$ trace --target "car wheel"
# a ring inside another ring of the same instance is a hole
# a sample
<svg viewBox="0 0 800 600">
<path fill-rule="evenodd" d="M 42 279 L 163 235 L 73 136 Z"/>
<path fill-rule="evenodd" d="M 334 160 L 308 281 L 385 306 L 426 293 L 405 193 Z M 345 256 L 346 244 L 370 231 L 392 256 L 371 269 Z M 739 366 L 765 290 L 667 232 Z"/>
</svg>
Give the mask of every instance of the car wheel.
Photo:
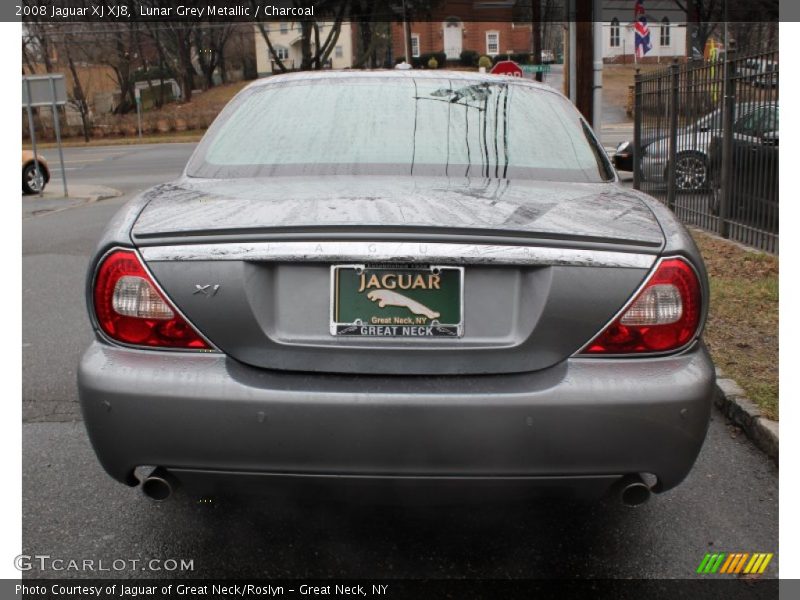
<svg viewBox="0 0 800 600">
<path fill-rule="evenodd" d="M 706 189 L 708 185 L 708 168 L 706 159 L 704 155 L 697 153 L 678 154 L 675 167 L 676 186 L 679 191 L 693 191 Z M 668 175 L 664 180 L 668 180 Z"/>
<path fill-rule="evenodd" d="M 22 175 L 22 189 L 25 194 L 36 194 L 43 190 L 45 185 L 45 176 L 41 168 L 41 166 L 37 177 L 36 166 L 34 163 L 29 163 L 23 168 Z"/>
</svg>

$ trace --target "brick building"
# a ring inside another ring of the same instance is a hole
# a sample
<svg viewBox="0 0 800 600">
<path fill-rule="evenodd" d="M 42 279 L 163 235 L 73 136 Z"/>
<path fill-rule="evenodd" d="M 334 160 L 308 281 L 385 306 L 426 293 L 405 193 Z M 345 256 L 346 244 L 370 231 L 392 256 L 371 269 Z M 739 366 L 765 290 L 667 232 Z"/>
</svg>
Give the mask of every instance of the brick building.
<svg viewBox="0 0 800 600">
<path fill-rule="evenodd" d="M 523 53 L 532 51 L 531 24 L 512 23 L 513 1 L 447 0 L 439 5 L 427 21 L 408 22 L 411 35 L 410 55 L 415 56 L 431 52 L 445 52 L 448 60 L 458 60 L 462 51 L 471 50 L 491 56 L 508 53 Z M 392 43 L 395 57 L 402 57 L 405 52 L 405 43 L 402 23 L 395 23 L 392 28 Z"/>
</svg>

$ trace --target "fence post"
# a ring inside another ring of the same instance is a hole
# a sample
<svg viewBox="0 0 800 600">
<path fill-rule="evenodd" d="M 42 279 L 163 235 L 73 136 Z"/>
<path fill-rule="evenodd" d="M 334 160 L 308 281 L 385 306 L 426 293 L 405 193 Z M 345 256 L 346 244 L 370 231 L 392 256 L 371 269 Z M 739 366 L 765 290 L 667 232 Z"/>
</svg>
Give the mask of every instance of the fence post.
<svg viewBox="0 0 800 600">
<path fill-rule="evenodd" d="M 641 175 L 639 166 L 641 158 L 641 127 L 643 115 L 642 104 L 642 84 L 640 71 L 637 67 L 635 74 L 634 95 L 634 127 L 633 134 L 634 138 L 633 143 L 633 188 L 637 190 L 641 190 Z"/>
<path fill-rule="evenodd" d="M 676 60 L 670 65 L 671 85 L 671 90 L 669 112 L 669 131 L 668 164 L 667 201 L 667 205 L 670 210 L 673 210 L 675 205 L 676 183 L 677 132 L 678 128 L 678 114 L 679 84 L 680 66 Z"/>
<path fill-rule="evenodd" d="M 732 157 L 732 147 L 735 104 L 735 64 L 733 59 L 726 54 L 724 68 L 723 124 L 722 151 L 720 175 L 720 192 L 719 215 L 719 235 L 724 238 L 729 238 L 729 225 Z"/>
</svg>

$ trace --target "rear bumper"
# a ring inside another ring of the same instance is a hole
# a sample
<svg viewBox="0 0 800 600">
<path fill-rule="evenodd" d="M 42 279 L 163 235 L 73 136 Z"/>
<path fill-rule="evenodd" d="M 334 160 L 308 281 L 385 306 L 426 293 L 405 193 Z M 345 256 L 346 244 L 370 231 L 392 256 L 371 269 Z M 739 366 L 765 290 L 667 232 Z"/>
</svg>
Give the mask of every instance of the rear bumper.
<svg viewBox="0 0 800 600">
<path fill-rule="evenodd" d="M 129 350 L 94 342 L 81 360 L 78 377 L 80 401 L 89 436 L 102 465 L 113 478 L 134 485 L 133 468 L 142 465 L 161 465 L 190 480 L 231 477 L 268 479 L 275 476 L 316 479 L 338 477 L 406 480 L 520 480 L 561 482 L 613 479 L 627 473 L 652 473 L 658 477 L 657 492 L 674 487 L 688 474 L 701 448 L 708 425 L 715 373 L 707 352 L 701 344 L 678 356 L 635 360 L 570 359 L 553 368 L 529 374 L 464 377 L 347 376 L 275 372 L 251 368 L 223 356 Z"/>
</svg>

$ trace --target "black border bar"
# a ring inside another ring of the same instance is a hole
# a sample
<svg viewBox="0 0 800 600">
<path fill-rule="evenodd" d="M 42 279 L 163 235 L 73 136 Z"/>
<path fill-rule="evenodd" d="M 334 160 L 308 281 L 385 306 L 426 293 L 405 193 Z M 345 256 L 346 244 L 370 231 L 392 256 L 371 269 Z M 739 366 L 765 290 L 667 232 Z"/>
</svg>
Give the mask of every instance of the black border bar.
<svg viewBox="0 0 800 600">
<path fill-rule="evenodd" d="M 0 21 L 79 22 L 108 21 L 117 22 L 146 21 L 191 22 L 235 22 L 325 20 L 342 18 L 346 21 L 399 22 L 403 20 L 404 6 L 410 21 L 443 21 L 453 16 L 463 21 L 499 22 L 510 21 L 529 22 L 530 0 L 176 0 L 169 2 L 162 0 L 4 0 L 0 5 Z M 686 17 L 685 21 L 720 22 L 759 22 L 800 21 L 800 3 L 795 0 L 775 0 L 696 0 L 694 14 Z M 549 19 L 559 22 L 582 19 L 579 15 L 591 15 L 595 4 L 599 5 L 596 21 L 607 22 L 613 17 L 630 13 L 630 22 L 634 21 L 634 0 L 557 0 L 558 5 Z M 665 10 L 664 4 L 655 0 L 642 0 L 646 11 L 652 10 L 651 22 Z M 684 0 L 675 4 L 675 9 L 686 4 Z M 171 10 L 158 12 L 157 7 Z M 670 18 L 674 23 L 682 20 Z"/>
<path fill-rule="evenodd" d="M 0 596 L 5 600 L 16 598 L 42 598 L 62 600 L 95 599 L 106 600 L 196 599 L 207 598 L 217 600 L 229 598 L 341 599 L 364 598 L 371 600 L 415 600 L 433 598 L 467 600 L 484 598 L 554 600 L 590 598 L 596 600 L 771 600 L 785 594 L 787 598 L 796 597 L 800 591 L 800 580 L 782 581 L 775 579 L 745 579 L 723 576 L 710 576 L 702 579 L 684 580 L 616 580 L 612 579 L 540 580 L 471 580 L 467 579 L 395 580 L 362 579 L 358 580 L 211 580 L 99 579 L 93 580 L 71 579 L 32 579 L 0 581 Z"/>
</svg>

